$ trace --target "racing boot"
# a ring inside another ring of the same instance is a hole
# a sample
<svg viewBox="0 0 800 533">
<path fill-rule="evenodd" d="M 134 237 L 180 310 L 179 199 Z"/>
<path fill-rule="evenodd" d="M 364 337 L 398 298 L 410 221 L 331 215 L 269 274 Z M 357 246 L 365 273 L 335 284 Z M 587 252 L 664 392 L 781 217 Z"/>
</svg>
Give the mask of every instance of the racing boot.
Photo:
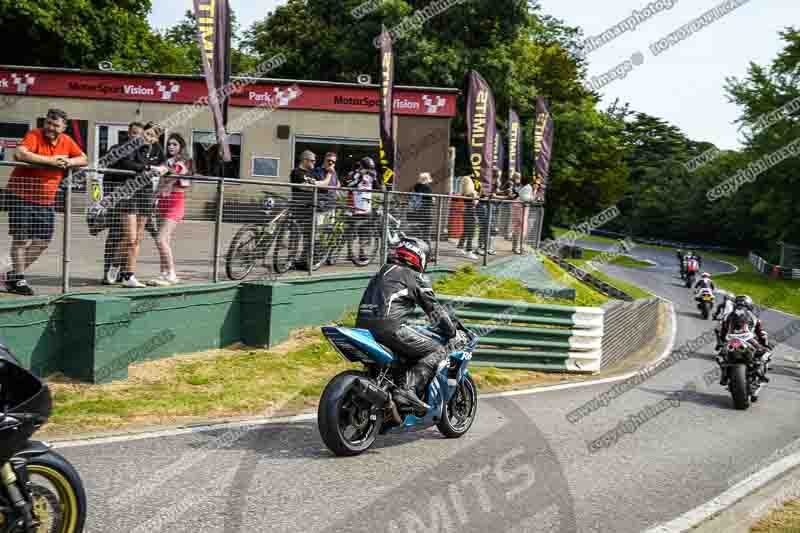
<svg viewBox="0 0 800 533">
<path fill-rule="evenodd" d="M 427 366 L 423 366 L 418 363 L 409 373 L 406 382 L 406 388 L 397 390 L 395 394 L 395 401 L 399 406 L 412 407 L 419 410 L 429 411 L 431 407 L 419 398 L 424 397 L 424 391 L 430 377 Z"/>
</svg>

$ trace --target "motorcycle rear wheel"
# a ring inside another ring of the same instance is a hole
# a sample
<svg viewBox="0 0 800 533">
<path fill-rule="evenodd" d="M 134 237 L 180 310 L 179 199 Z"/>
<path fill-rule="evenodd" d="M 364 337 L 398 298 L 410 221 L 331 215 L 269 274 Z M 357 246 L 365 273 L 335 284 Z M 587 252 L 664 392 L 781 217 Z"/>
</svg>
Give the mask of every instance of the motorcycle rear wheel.
<svg viewBox="0 0 800 533">
<path fill-rule="evenodd" d="M 739 410 L 745 410 L 749 408 L 750 404 L 750 395 L 748 389 L 746 364 L 737 364 L 729 368 L 730 375 L 729 378 L 729 385 L 735 407 Z"/>
<path fill-rule="evenodd" d="M 474 381 L 468 373 L 459 386 L 450 400 L 443 405 L 441 418 L 437 425 L 440 432 L 447 438 L 459 438 L 468 432 L 475 419 L 477 411 L 477 392 Z"/>
<path fill-rule="evenodd" d="M 27 459 L 27 468 L 33 499 L 33 508 L 36 518 L 42 522 L 36 533 L 78 533 L 83 532 L 87 514 L 87 499 L 84 486 L 77 471 L 68 461 L 58 454 L 52 451 L 43 455 Z"/>
<path fill-rule="evenodd" d="M 353 382 L 358 377 L 369 379 L 368 375 L 363 372 L 353 371 L 346 371 L 334 377 L 324 390 L 320 400 L 318 411 L 318 427 L 324 443 L 336 456 L 354 456 L 362 453 L 371 447 L 380 431 L 383 420 L 383 416 L 379 413 L 375 420 L 369 420 L 369 406 L 366 401 L 358 399 L 353 391 Z"/>
</svg>

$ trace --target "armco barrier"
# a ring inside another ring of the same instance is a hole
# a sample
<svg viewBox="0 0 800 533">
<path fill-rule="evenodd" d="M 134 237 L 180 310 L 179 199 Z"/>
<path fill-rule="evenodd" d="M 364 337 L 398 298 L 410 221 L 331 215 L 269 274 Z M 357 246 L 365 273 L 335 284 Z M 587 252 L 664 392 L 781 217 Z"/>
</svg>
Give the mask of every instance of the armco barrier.
<svg viewBox="0 0 800 533">
<path fill-rule="evenodd" d="M 749 259 L 755 270 L 767 276 L 775 276 L 782 279 L 793 280 L 800 280 L 800 269 L 791 269 L 769 263 L 753 252 L 750 252 Z"/>
<path fill-rule="evenodd" d="M 612 301 L 603 306 L 604 312 L 604 334 L 602 342 L 602 359 L 601 368 L 606 368 L 639 351 L 655 338 L 662 306 L 659 299 L 650 299 L 631 302 Z"/>
<path fill-rule="evenodd" d="M 565 261 L 559 257 L 554 255 L 549 255 L 548 257 L 573 276 L 581 281 L 590 285 L 606 295 L 624 301 L 634 301 L 634 298 L 622 290 L 594 276 L 574 265 Z"/>
<path fill-rule="evenodd" d="M 602 355 L 602 340 L 604 333 L 603 308 L 594 308 L 531 304 L 521 302 L 441 295 L 440 300 L 453 308 L 469 329 L 481 335 L 478 347 L 474 354 L 473 365 L 546 371 L 592 373 L 600 371 Z M 494 323 L 479 323 L 474 321 L 490 322 Z"/>
</svg>

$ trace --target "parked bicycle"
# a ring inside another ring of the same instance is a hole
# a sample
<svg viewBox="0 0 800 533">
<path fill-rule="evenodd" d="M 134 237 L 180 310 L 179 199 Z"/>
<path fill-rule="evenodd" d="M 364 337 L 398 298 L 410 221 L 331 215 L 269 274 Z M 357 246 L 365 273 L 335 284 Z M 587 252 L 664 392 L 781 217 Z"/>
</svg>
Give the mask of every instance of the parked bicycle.
<svg viewBox="0 0 800 533">
<path fill-rule="evenodd" d="M 264 191 L 265 198 L 261 212 L 264 216 L 261 221 L 244 225 L 238 230 L 230 244 L 226 257 L 226 272 L 229 279 L 237 281 L 246 278 L 260 262 L 267 271 L 282 274 L 288 272 L 294 265 L 298 257 L 301 234 L 300 225 L 294 220 L 290 204 L 280 197 L 275 197 Z M 270 265 L 270 254 L 272 260 Z"/>
<path fill-rule="evenodd" d="M 381 237 L 373 232 L 371 220 L 361 221 L 351 216 L 343 216 L 339 213 L 338 216 L 331 216 L 325 220 L 317 228 L 317 236 L 315 240 L 315 259 L 311 269 L 316 270 L 321 267 L 324 262 L 332 266 L 337 263 L 342 252 L 346 250 L 348 259 L 356 266 L 363 267 L 368 265 L 376 259 Z M 370 225 L 363 228 L 364 223 Z"/>
</svg>

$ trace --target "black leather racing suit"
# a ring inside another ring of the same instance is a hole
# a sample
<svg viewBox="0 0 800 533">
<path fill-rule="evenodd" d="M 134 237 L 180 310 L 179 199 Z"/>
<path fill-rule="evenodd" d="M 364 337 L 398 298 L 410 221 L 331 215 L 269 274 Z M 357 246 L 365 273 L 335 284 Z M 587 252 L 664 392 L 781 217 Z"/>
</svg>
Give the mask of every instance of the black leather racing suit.
<svg viewBox="0 0 800 533">
<path fill-rule="evenodd" d="M 386 264 L 371 280 L 362 298 L 357 315 L 356 327 L 369 330 L 377 341 L 389 348 L 398 356 L 410 362 L 416 363 L 411 372 L 411 382 L 408 386 L 417 390 L 418 397 L 422 398 L 420 391 L 434 374 L 438 365 L 448 354 L 444 344 L 411 326 L 417 304 L 421 307 L 437 330 L 448 340 L 456 336 L 457 330 L 447 311 L 438 303 L 428 278 L 403 265 L 397 264 Z"/>
</svg>

